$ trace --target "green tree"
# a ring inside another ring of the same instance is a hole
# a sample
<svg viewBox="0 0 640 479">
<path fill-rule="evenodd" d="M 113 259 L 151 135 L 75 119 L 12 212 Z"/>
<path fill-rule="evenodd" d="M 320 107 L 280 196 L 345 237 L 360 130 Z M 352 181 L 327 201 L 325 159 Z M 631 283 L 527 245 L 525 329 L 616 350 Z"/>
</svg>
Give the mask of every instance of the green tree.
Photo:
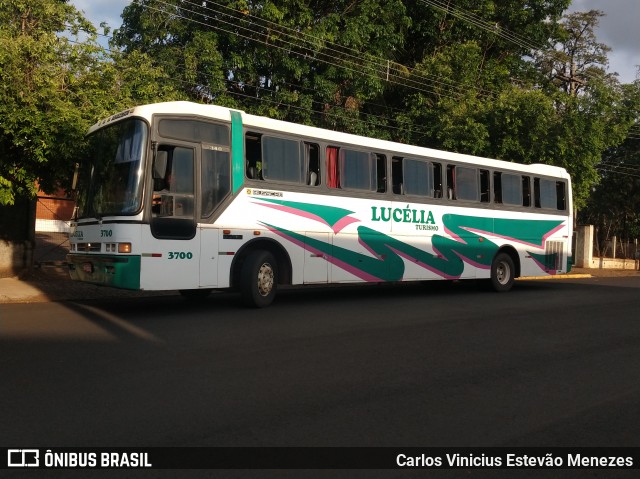
<svg viewBox="0 0 640 479">
<path fill-rule="evenodd" d="M 70 176 L 69 166 L 75 153 L 74 144 L 80 140 L 84 125 L 81 118 L 82 93 L 76 89 L 76 77 L 92 63 L 96 52 L 95 29 L 71 6 L 61 0 L 3 0 L 0 5 L 0 96 L 0 204 L 12 204 L 17 196 L 35 194 L 37 180 L 44 189 L 52 189 L 63 171 Z M 81 30 L 89 32 L 89 37 L 84 43 L 73 43 Z M 67 30 L 71 37 L 64 37 L 58 34 Z"/>
<path fill-rule="evenodd" d="M 605 151 L 597 168 L 601 178 L 598 185 L 594 186 L 585 208 L 579 212 L 579 221 L 583 224 L 596 224 L 600 244 L 614 235 L 624 239 L 640 238 L 640 142 L 635 133 L 630 134 L 622 143 Z M 623 103 L 627 110 L 636 113 L 635 132 L 640 121 L 640 80 L 636 80 L 633 84 L 623 85 Z"/>
<path fill-rule="evenodd" d="M 575 207 L 582 208 L 600 178 L 597 168 L 606 150 L 622 143 L 635 117 L 635 113 L 624 100 L 623 89 L 615 76 L 606 74 L 608 47 L 598 42 L 594 33 L 603 12 L 595 11 L 579 12 L 565 16 L 556 37 L 554 48 L 539 54 L 537 64 L 543 79 L 540 83 L 547 95 L 553 100 L 556 116 L 547 136 L 548 150 L 547 162 L 564 167 L 570 172 L 573 178 Z"/>
<path fill-rule="evenodd" d="M 151 64 L 148 57 L 140 54 L 125 56 L 117 52 L 112 54 L 105 52 L 97 42 L 97 30 L 66 0 L 1 0 L 0 5 L 0 127 L 0 204 L 13 204 L 17 196 L 34 196 L 38 185 L 45 191 L 50 192 L 59 187 L 67 186 L 72 175 L 74 163 L 81 159 L 84 145 L 84 136 L 89 126 L 99 118 L 118 109 L 123 109 L 137 103 L 164 98 L 175 98 L 179 96 L 174 90 L 164 86 L 164 72 Z"/>
<path fill-rule="evenodd" d="M 157 63 L 170 71 L 177 87 L 192 99 L 239 107 L 256 114 L 361 133 L 376 133 L 375 121 L 362 123 L 363 105 L 369 100 L 380 97 L 385 87 L 386 60 L 401 45 L 410 21 L 400 0 L 330 1 L 247 2 L 242 0 L 214 2 L 141 0 L 128 6 L 123 13 L 123 26 L 114 33 L 114 45 L 128 53 L 139 51 L 151 55 Z M 208 45 L 205 54 L 198 44 Z"/>
</svg>

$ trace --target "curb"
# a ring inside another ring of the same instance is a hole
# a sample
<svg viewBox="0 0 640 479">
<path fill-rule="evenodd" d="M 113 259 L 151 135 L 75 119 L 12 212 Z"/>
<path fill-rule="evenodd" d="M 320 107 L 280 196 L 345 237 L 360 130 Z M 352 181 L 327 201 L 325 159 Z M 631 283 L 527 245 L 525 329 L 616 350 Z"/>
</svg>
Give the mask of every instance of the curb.
<svg viewBox="0 0 640 479">
<path fill-rule="evenodd" d="M 593 278 L 593 275 L 589 274 L 557 274 L 559 275 L 537 276 L 527 276 L 516 278 L 516 280 L 527 280 L 525 281 L 534 280 L 548 280 L 571 279 L 580 279 Z"/>
</svg>

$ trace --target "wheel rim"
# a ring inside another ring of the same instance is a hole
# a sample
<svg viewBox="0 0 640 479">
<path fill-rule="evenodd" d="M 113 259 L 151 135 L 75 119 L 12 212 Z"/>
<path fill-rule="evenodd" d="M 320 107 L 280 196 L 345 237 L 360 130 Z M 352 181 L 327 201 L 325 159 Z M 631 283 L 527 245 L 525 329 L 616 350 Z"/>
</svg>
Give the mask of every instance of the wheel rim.
<svg viewBox="0 0 640 479">
<path fill-rule="evenodd" d="M 511 269 L 509 265 L 506 261 L 502 261 L 498 263 L 496 270 L 496 278 L 498 282 L 502 285 L 504 285 L 508 283 L 510 279 L 511 275 Z"/>
<path fill-rule="evenodd" d="M 274 272 L 272 266 L 268 263 L 263 263 L 260 267 L 258 271 L 257 285 L 259 294 L 264 297 L 269 295 L 273 288 L 274 280 Z"/>
</svg>

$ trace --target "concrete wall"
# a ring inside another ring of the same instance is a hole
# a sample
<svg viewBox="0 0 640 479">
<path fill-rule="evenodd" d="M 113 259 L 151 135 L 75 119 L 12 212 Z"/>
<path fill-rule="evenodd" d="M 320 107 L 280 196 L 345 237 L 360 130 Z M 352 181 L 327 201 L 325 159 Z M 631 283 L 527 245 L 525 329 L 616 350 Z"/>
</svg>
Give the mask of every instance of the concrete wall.
<svg viewBox="0 0 640 479">
<path fill-rule="evenodd" d="M 593 257 L 589 265 L 590 266 L 583 266 L 586 268 L 601 269 L 620 269 L 639 270 L 639 261 L 632 259 L 619 259 L 605 258 Z"/>
<path fill-rule="evenodd" d="M 574 266 L 581 268 L 592 268 L 593 254 L 594 226 L 592 225 L 582 225 L 576 227 L 576 249 L 574 252 Z"/>
<path fill-rule="evenodd" d="M 15 205 L 9 206 L 0 206 L 0 277 L 13 276 L 33 266 L 33 254 L 35 242 L 35 200 L 27 199 L 16 199 Z"/>
<path fill-rule="evenodd" d="M 31 241 L 16 242 L 0 240 L 0 277 L 9 277 L 14 276 L 31 267 L 33 263 L 33 245 Z"/>
<path fill-rule="evenodd" d="M 574 253 L 574 266 L 581 268 L 603 269 L 607 268 L 614 269 L 627 269 L 638 270 L 640 266 L 640 261 L 632 259 L 618 259 L 599 257 L 593 257 L 594 229 L 594 225 L 585 225 L 576 227 L 576 247 Z"/>
</svg>

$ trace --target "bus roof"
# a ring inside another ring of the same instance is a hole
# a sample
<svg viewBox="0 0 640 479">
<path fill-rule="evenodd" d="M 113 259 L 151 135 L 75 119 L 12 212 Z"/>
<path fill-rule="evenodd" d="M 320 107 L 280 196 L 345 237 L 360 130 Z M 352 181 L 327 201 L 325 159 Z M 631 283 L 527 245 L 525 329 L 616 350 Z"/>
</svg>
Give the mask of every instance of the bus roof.
<svg viewBox="0 0 640 479">
<path fill-rule="evenodd" d="M 330 130 L 248 114 L 242 111 L 214 105 L 201 104 L 185 101 L 172 101 L 138 106 L 115 114 L 98 122 L 89 129 L 90 133 L 110 123 L 132 116 L 141 117 L 151 121 L 152 116 L 157 114 L 197 116 L 227 122 L 231 122 L 231 111 L 238 111 L 242 117 L 243 126 L 249 128 L 257 128 L 273 132 L 294 135 L 326 142 L 338 146 L 347 145 L 407 156 L 427 157 L 444 161 L 467 163 L 490 168 L 498 168 L 563 178 L 569 178 L 567 171 L 560 167 L 542 164 L 533 164 L 529 165 L 428 148 L 399 143 Z"/>
</svg>

